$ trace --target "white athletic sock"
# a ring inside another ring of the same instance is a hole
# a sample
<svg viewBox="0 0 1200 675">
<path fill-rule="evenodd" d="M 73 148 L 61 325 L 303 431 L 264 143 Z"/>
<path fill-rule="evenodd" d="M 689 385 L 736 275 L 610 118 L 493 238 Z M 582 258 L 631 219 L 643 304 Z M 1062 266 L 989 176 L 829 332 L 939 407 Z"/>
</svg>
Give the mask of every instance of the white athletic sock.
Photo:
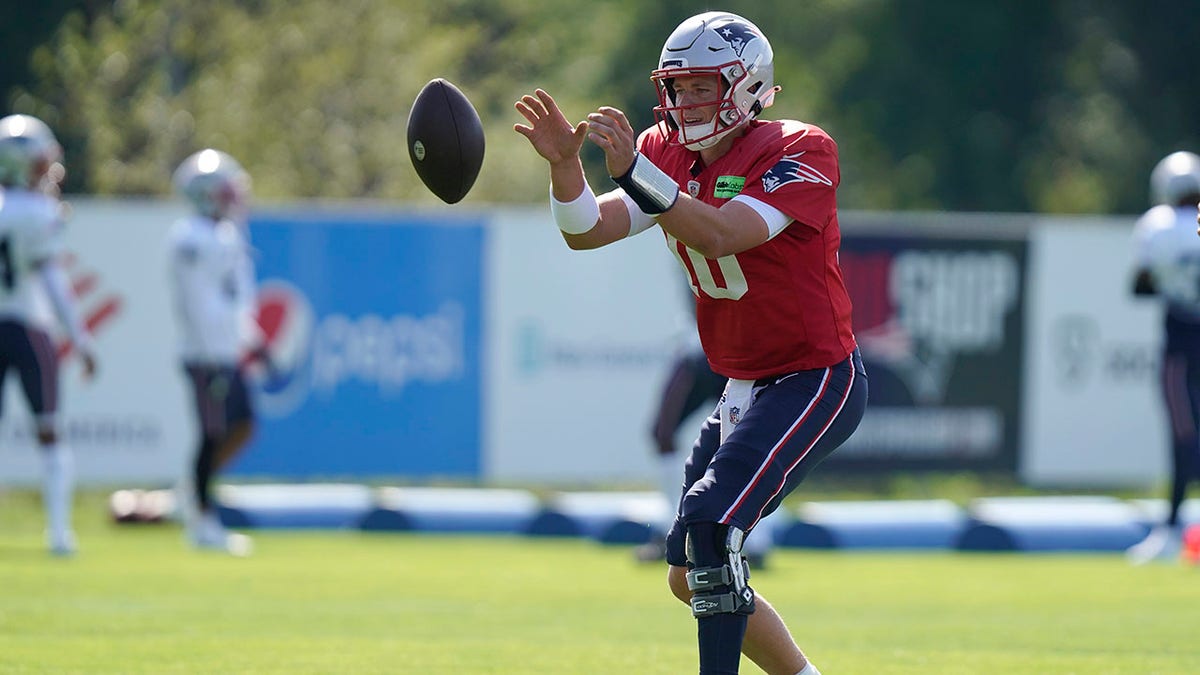
<svg viewBox="0 0 1200 675">
<path fill-rule="evenodd" d="M 796 675 L 820 675 L 819 670 L 810 661 L 803 670 L 799 671 Z"/>
<path fill-rule="evenodd" d="M 46 512 L 48 531 L 52 546 L 73 547 L 72 539 L 71 516 L 74 482 L 74 463 L 71 451 L 62 444 L 52 444 L 42 448 L 44 467 L 43 501 Z"/>
</svg>

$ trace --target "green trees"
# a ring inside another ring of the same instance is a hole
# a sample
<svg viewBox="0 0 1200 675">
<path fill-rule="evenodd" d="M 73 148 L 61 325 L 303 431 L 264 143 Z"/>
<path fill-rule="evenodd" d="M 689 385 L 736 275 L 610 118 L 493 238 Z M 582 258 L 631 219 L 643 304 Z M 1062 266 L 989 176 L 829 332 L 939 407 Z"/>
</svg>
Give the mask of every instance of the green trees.
<svg viewBox="0 0 1200 675">
<path fill-rule="evenodd" d="M 408 164 L 405 136 L 408 104 L 427 80 L 443 76 L 463 88 L 480 112 L 487 136 L 487 158 L 469 202 L 540 202 L 546 191 L 545 169 L 510 126 L 520 121 L 511 103 L 538 85 L 554 93 L 570 117 L 580 118 L 600 103 L 621 106 L 639 126 L 650 123 L 654 96 L 647 77 L 666 35 L 681 19 L 697 11 L 693 2 L 618 0 L 445 0 L 434 4 L 417 0 L 258 0 L 235 3 L 198 3 L 181 0 L 121 0 L 110 6 L 69 14 L 29 61 L 29 78 L 10 77 L 5 108 L 41 115 L 56 127 L 68 151 L 70 191 L 104 194 L 159 194 L 167 191 L 170 168 L 194 149 L 212 144 L 233 153 L 249 167 L 261 198 L 375 198 L 434 204 Z M 1146 176 L 1155 161 L 1175 148 L 1200 149 L 1195 112 L 1200 106 L 1192 47 L 1200 42 L 1200 24 L 1180 14 L 1182 3 L 1065 0 L 955 3 L 936 0 L 823 0 L 763 2 L 728 1 L 725 7 L 757 22 L 773 41 L 782 93 L 768 117 L 795 117 L 822 125 L 839 141 L 843 164 L 842 208 L 1133 213 L 1146 207 Z M 598 188 L 604 179 L 601 156 L 592 148 L 584 160 Z"/>
</svg>

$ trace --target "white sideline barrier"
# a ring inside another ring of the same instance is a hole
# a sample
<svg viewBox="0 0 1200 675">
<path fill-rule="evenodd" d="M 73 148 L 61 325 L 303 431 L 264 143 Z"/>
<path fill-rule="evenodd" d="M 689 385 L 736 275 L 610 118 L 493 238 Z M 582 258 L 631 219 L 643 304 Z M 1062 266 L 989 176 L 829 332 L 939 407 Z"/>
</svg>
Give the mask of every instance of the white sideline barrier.
<svg viewBox="0 0 1200 675">
<path fill-rule="evenodd" d="M 371 508 L 374 501 L 373 493 L 367 486 L 354 484 L 262 484 L 258 485 L 220 485 L 216 492 L 222 522 L 233 527 L 271 528 L 355 528 Z"/>
<path fill-rule="evenodd" d="M 943 549 L 951 546 L 966 524 L 966 513 L 950 500 L 898 500 L 884 501 L 811 502 L 802 505 L 795 511 L 796 521 L 778 536 L 780 545 L 805 548 L 906 549 Z"/>
<path fill-rule="evenodd" d="M 360 527 L 365 530 L 379 531 L 414 530 L 418 531 L 515 533 L 524 531 L 537 512 L 540 502 L 534 494 L 523 490 L 450 488 L 387 487 L 377 490 L 376 506 L 361 520 Z"/>
<path fill-rule="evenodd" d="M 1121 552 L 1144 538 L 1147 529 L 1140 519 L 1138 509 L 1129 502 L 1102 496 L 1063 496 L 1059 497 L 1012 497 L 977 499 L 969 505 L 968 512 L 972 520 L 958 540 L 956 547 L 961 550 L 987 551 L 1065 552 L 1074 551 Z"/>
<path fill-rule="evenodd" d="M 660 492 L 560 492 L 549 498 L 542 511 L 530 525 L 528 533 L 539 536 L 586 536 L 607 543 L 639 543 L 650 538 L 652 525 L 668 521 L 673 509 Z"/>
</svg>

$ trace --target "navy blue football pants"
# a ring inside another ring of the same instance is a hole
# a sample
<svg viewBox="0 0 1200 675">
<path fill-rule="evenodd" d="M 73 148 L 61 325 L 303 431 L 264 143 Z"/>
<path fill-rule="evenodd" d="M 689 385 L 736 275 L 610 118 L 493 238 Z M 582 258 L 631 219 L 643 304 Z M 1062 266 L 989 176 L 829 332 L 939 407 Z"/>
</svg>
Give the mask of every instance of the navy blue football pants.
<svg viewBox="0 0 1200 675">
<path fill-rule="evenodd" d="M 676 519 L 667 539 L 667 562 L 672 565 L 686 565 L 686 528 L 689 523 L 710 522 L 736 527 L 749 533 L 762 518 L 774 511 L 816 466 L 851 436 L 864 414 L 868 392 L 867 376 L 857 349 L 847 359 L 831 367 L 805 371 L 759 380 L 755 383 L 752 405 L 722 445 L 719 413 L 715 413 L 704 422 L 685 468 L 683 491 Z"/>
<path fill-rule="evenodd" d="M 11 369 L 17 371 L 23 392 L 32 413 L 38 420 L 39 428 L 46 428 L 51 417 L 58 411 L 58 363 L 56 349 L 48 333 L 30 325 L 10 319 L 0 320 L 0 391 L 2 391 L 7 372 Z"/>
</svg>

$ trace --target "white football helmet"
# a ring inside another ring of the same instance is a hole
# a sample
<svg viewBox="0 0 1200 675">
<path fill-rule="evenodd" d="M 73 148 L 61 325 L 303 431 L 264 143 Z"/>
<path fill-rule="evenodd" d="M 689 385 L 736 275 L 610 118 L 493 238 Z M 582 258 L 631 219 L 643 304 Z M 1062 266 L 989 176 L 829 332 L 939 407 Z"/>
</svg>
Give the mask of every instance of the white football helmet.
<svg viewBox="0 0 1200 675">
<path fill-rule="evenodd" d="M 239 218 L 241 209 L 245 206 L 250 194 L 250 179 L 248 174 L 234 158 L 224 152 L 210 148 L 195 153 L 184 160 L 174 172 L 173 183 L 177 191 L 188 199 L 200 214 L 214 218 Z"/>
<path fill-rule="evenodd" d="M 680 24 L 668 38 L 661 52 L 659 66 L 651 75 L 659 96 L 660 105 L 654 109 L 656 116 L 666 122 L 668 128 L 677 132 L 673 141 L 695 150 L 711 147 L 732 130 L 754 118 L 772 104 L 778 88 L 773 84 L 773 51 L 763 32 L 751 22 L 737 15 L 726 12 L 707 12 L 691 17 Z M 684 106 L 676 105 L 673 78 L 686 75 L 718 75 L 721 88 L 717 112 L 711 122 L 684 126 L 682 112 L 686 108 L 697 108 L 712 104 Z"/>
<path fill-rule="evenodd" d="M 6 186 L 48 190 L 56 187 L 65 175 L 65 170 L 61 163 L 62 149 L 51 129 L 39 119 L 30 115 L 14 114 L 0 119 L 0 185 Z"/>
<path fill-rule="evenodd" d="M 1152 197 L 1156 204 L 1178 205 L 1183 199 L 1200 199 L 1200 156 L 1188 151 L 1177 151 L 1160 160 L 1153 170 L 1150 178 Z"/>
</svg>

